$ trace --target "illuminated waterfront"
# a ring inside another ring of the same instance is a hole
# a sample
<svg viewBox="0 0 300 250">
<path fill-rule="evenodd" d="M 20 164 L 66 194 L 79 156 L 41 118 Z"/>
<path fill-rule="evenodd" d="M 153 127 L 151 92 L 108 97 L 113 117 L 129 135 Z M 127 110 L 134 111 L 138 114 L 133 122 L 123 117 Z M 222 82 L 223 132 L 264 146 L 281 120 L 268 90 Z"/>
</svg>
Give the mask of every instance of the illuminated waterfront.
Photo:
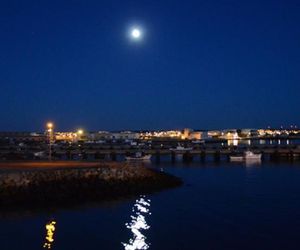
<svg viewBox="0 0 300 250">
<path fill-rule="evenodd" d="M 205 163 L 191 163 L 184 166 L 180 161 L 174 165 L 167 160 L 162 159 L 157 168 L 181 177 L 185 182 L 185 186 L 149 195 L 97 205 L 92 205 L 79 208 L 70 208 L 54 212 L 46 212 L 18 213 L 18 215 L 1 217 L 0 239 L 2 243 L 1 250 L 28 249 L 40 249 L 45 242 L 45 221 L 52 222 L 54 217 L 57 226 L 54 232 L 51 249 L 148 249 L 176 249 L 180 250 L 197 249 L 281 249 L 290 250 L 297 249 L 300 243 L 298 235 L 300 224 L 300 164 L 293 163 L 266 163 L 245 165 L 241 163 L 234 164 L 209 162 Z M 145 248 L 135 248 L 141 245 Z"/>
</svg>

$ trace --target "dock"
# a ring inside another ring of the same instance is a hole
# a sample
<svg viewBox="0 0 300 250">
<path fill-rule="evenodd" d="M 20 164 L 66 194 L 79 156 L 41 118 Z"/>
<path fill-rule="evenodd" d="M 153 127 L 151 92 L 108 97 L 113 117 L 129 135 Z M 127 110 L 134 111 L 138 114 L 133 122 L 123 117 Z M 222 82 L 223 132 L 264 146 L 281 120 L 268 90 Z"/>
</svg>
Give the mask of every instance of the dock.
<svg viewBox="0 0 300 250">
<path fill-rule="evenodd" d="M 177 161 L 181 159 L 184 161 L 193 161 L 198 160 L 204 162 L 208 159 L 211 159 L 215 161 L 229 160 L 229 156 L 233 154 L 242 153 L 247 150 L 250 150 L 255 153 L 262 153 L 262 160 L 269 160 L 273 161 L 280 160 L 300 161 L 300 145 L 262 145 L 244 146 L 198 145 L 187 145 L 191 149 L 178 152 L 169 149 L 173 146 L 171 145 L 164 144 L 140 147 L 127 145 L 87 144 L 78 144 L 74 145 L 59 145 L 53 146 L 51 152 L 53 159 L 62 160 L 106 160 L 115 161 L 126 156 L 133 155 L 138 152 L 147 155 L 151 155 L 154 160 L 159 161 L 163 157 L 170 159 L 172 161 Z M 33 145 L 25 148 L 4 146 L 0 147 L 0 156 L 2 160 L 27 159 L 34 160 L 36 152 L 44 152 L 46 158 L 48 151 L 47 145 Z"/>
</svg>

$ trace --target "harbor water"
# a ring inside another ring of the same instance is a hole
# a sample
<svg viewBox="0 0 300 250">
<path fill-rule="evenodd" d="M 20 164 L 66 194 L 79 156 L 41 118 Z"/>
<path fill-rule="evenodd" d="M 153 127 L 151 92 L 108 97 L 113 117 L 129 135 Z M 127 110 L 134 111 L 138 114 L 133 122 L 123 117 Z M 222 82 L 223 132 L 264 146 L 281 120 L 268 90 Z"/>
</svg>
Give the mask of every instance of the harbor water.
<svg viewBox="0 0 300 250">
<path fill-rule="evenodd" d="M 0 232 L 1 250 L 34 249 L 90 250 L 109 249 L 150 249 L 157 250 L 164 249 L 176 250 L 199 249 L 203 250 L 240 249 L 270 249 L 299 250 L 300 244 L 300 164 L 284 162 L 278 163 L 265 162 L 252 164 L 223 162 L 217 163 L 210 162 L 202 163 L 195 161 L 189 165 L 181 162 L 172 163 L 163 160 L 158 164 L 153 162 L 151 166 L 182 178 L 185 184 L 178 188 L 167 190 L 149 195 L 145 195 L 98 204 L 87 205 L 80 207 L 59 209 L 54 211 L 29 211 L 1 214 L 0 221 Z"/>
</svg>

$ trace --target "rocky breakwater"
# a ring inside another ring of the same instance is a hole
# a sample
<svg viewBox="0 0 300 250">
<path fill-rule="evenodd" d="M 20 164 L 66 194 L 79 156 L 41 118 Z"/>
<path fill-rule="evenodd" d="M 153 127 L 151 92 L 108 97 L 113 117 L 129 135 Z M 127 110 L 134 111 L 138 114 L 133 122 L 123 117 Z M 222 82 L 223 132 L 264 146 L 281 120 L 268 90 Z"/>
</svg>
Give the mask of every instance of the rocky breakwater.
<svg viewBox="0 0 300 250">
<path fill-rule="evenodd" d="M 144 194 L 178 186 L 182 184 L 181 180 L 171 175 L 141 166 L 134 166 L 122 163 L 106 164 L 101 166 L 88 168 L 75 168 L 47 169 L 31 170 L 29 169 L 10 172 L 0 174 L 0 204 L 1 208 L 18 207 L 26 206 L 35 207 L 54 207 L 58 205 L 67 205 L 80 204 L 88 202 L 100 201 L 141 194 Z"/>
</svg>

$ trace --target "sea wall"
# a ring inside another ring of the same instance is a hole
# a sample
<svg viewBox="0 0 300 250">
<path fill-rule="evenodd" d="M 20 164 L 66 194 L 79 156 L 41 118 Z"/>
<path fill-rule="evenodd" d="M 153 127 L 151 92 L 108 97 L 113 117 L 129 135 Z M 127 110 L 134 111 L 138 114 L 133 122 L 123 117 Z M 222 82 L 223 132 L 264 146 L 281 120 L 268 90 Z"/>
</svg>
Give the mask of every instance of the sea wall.
<svg viewBox="0 0 300 250">
<path fill-rule="evenodd" d="M 135 166 L 120 164 L 113 166 L 106 166 L 90 168 L 58 169 L 32 170 L 8 172 L 0 174 L 0 203 L 2 207 L 17 205 L 44 206 L 62 204 L 72 204 L 93 201 L 107 200 L 123 196 L 139 194 L 143 194 L 181 185 L 181 180 L 173 176 L 160 172 L 140 166 Z"/>
<path fill-rule="evenodd" d="M 153 176 L 154 173 L 142 167 L 134 167 L 128 166 L 121 168 L 111 167 L 103 167 L 83 169 L 80 168 L 76 169 L 60 169 L 54 170 L 46 169 L 48 170 L 28 171 L 20 171 L 8 173 L 4 173 L 0 175 L 0 187 L 24 187 L 36 184 L 42 182 L 49 182 L 64 181 L 74 179 L 79 179 L 83 181 L 92 178 L 108 181 L 113 180 L 124 180 L 139 179 Z"/>
</svg>

